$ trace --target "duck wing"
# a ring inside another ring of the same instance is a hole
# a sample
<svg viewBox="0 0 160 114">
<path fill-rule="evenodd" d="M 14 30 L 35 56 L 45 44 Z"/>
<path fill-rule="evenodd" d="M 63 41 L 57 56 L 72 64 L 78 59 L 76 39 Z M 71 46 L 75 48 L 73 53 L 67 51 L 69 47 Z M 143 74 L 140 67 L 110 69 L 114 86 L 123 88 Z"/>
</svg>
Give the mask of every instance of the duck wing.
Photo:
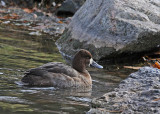
<svg viewBox="0 0 160 114">
<path fill-rule="evenodd" d="M 64 64 L 60 62 L 51 62 L 46 64 L 45 64 L 39 67 L 28 70 L 25 74 L 26 75 L 31 75 L 44 76 L 48 73 L 59 73 L 64 74 L 71 77 L 78 77 L 80 75 L 79 72 L 78 72 L 70 66 Z"/>
</svg>

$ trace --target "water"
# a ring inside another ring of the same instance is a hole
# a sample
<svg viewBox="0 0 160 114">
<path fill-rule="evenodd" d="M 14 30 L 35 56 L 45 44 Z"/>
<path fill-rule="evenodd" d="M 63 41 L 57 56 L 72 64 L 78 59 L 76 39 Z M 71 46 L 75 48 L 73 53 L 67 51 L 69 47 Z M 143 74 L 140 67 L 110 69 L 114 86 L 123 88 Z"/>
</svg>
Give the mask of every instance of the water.
<svg viewBox="0 0 160 114">
<path fill-rule="evenodd" d="M 53 87 L 40 88 L 34 87 L 26 87 L 21 85 L 20 81 L 23 76 L 24 71 L 28 69 L 36 67 L 48 62 L 55 62 L 53 61 L 65 62 L 58 50 L 55 44 L 54 38 L 48 35 L 36 36 L 29 35 L 28 31 L 7 29 L 3 28 L 0 28 L 0 108 L 1 114 L 18 113 L 22 114 L 29 113 L 33 114 L 37 113 L 41 113 L 45 114 L 49 113 L 60 114 L 82 114 L 88 111 L 90 107 L 89 105 L 92 98 L 101 96 L 105 93 L 113 90 L 117 86 L 120 81 L 128 75 L 128 72 L 119 72 L 110 70 L 110 71 L 103 69 L 96 69 L 90 68 L 88 69 L 92 76 L 93 80 L 93 88 L 91 92 L 86 92 L 75 90 L 69 90 L 57 89 Z"/>
</svg>

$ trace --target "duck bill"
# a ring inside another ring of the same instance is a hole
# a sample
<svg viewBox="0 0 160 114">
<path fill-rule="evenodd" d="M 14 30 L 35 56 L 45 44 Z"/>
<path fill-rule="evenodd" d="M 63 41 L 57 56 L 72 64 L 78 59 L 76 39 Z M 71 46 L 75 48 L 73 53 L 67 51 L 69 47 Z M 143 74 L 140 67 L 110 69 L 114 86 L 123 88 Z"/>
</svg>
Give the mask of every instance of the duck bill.
<svg viewBox="0 0 160 114">
<path fill-rule="evenodd" d="M 104 67 L 102 66 L 97 63 L 96 63 L 92 58 L 90 63 L 92 63 L 90 65 L 94 67 L 102 69 Z"/>
</svg>

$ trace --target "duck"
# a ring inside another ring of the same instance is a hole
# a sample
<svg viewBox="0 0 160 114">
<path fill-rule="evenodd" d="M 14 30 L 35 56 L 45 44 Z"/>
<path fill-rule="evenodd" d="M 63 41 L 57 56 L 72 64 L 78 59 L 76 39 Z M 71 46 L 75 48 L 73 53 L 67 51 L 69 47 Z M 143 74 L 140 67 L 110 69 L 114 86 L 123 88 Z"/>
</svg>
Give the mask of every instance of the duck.
<svg viewBox="0 0 160 114">
<path fill-rule="evenodd" d="M 91 54 L 88 50 L 82 49 L 80 49 L 75 55 L 73 58 L 72 63 L 72 65 L 70 66 L 60 62 L 50 62 L 36 68 L 33 68 L 25 72 L 24 76 L 21 80 L 25 85 L 32 86 L 40 86 L 38 87 L 45 86 L 62 88 L 79 87 L 91 87 L 92 85 L 92 79 L 89 73 L 86 69 L 89 65 L 89 67 L 92 66 L 98 68 L 102 68 L 104 67 L 100 65 L 94 61 Z"/>
</svg>

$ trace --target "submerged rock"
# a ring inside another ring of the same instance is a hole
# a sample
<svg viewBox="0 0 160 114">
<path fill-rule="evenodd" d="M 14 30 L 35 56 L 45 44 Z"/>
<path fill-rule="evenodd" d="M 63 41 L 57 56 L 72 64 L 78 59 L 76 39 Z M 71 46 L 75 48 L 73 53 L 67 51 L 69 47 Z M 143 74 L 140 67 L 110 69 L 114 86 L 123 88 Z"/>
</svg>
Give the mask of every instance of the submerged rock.
<svg viewBox="0 0 160 114">
<path fill-rule="evenodd" d="M 62 52 L 72 54 L 77 50 L 84 48 L 89 50 L 97 60 L 105 58 L 109 58 L 126 53 L 128 54 L 146 52 L 158 47 L 160 43 L 160 2 L 157 0 L 99 0 L 87 0 L 84 4 L 76 13 L 73 17 L 71 22 L 61 38 L 57 42 L 57 43 L 61 49 L 59 50 Z"/>
<path fill-rule="evenodd" d="M 102 114 L 115 112 L 119 113 L 128 114 L 142 114 L 140 113 L 147 114 L 159 114 L 160 112 L 160 70 L 155 68 L 147 67 L 143 67 L 136 72 L 129 75 L 129 77 L 120 83 L 119 87 L 117 88 L 112 92 L 107 93 L 100 98 L 92 100 L 92 109 L 88 112 L 91 113 L 95 113 Z"/>
</svg>

